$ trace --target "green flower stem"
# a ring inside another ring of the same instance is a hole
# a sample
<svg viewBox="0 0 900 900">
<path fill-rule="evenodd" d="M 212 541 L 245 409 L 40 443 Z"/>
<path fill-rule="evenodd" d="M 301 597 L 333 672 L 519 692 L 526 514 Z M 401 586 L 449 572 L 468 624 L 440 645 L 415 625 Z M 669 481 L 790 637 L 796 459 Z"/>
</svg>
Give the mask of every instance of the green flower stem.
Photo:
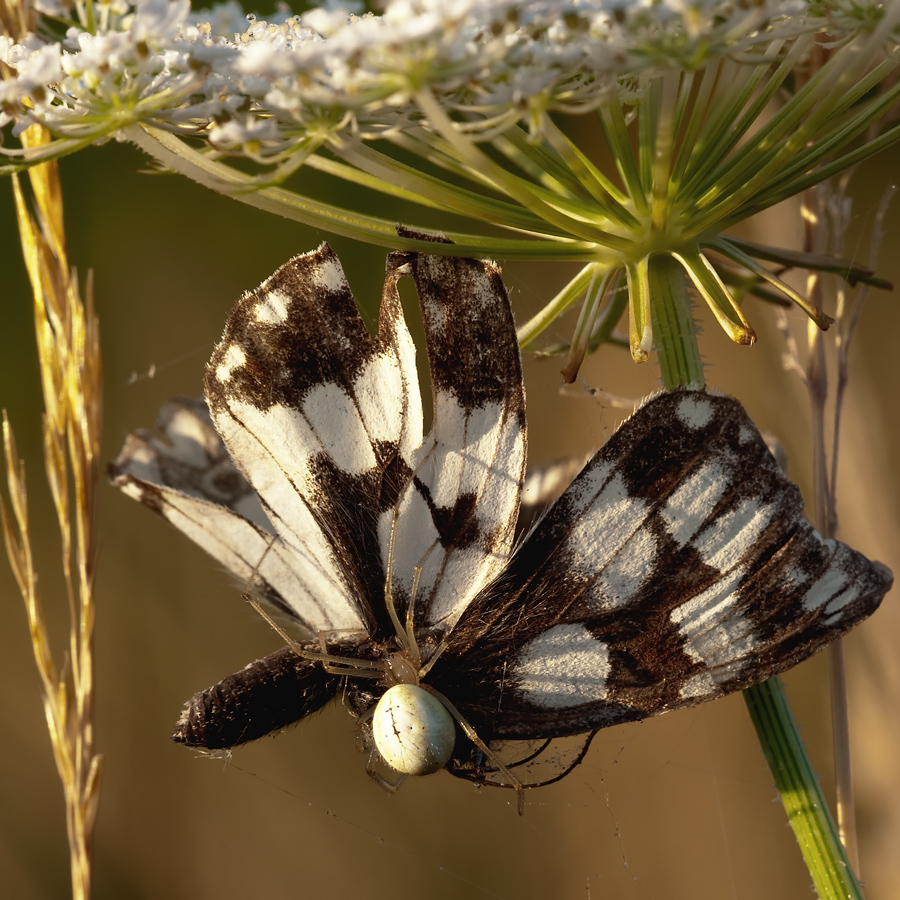
<svg viewBox="0 0 900 900">
<path fill-rule="evenodd" d="M 863 895 L 845 853 L 784 693 L 780 679 L 774 678 L 744 691 L 744 698 L 787 814 L 819 896 L 820 900 L 862 900 Z M 670 389 L 682 385 L 704 383 L 703 370 L 686 288 L 684 270 L 667 255 L 651 258 L 648 277 L 654 338 L 664 386 Z"/>
<path fill-rule="evenodd" d="M 485 196 L 457 185 L 451 187 L 443 180 L 415 169 L 376 151 L 364 144 L 360 144 L 341 154 L 349 165 L 337 163 L 324 157 L 317 157 L 314 167 L 350 181 L 355 181 L 372 189 L 436 209 L 455 212 L 508 228 L 533 233 L 547 233 L 547 226 L 543 221 L 520 206 Z"/>
<path fill-rule="evenodd" d="M 585 155 L 570 139 L 559 130 L 548 115 L 544 120 L 543 129 L 549 143 L 572 172 L 577 173 L 580 182 L 604 212 L 628 228 L 635 229 L 640 226 L 640 221 L 626 208 L 627 198 Z M 521 140 L 520 133 L 512 133 Z"/>
<path fill-rule="evenodd" d="M 400 237 L 396 234 L 396 221 L 365 215 L 309 199 L 280 187 L 260 187 L 257 180 L 196 150 L 169 132 L 145 124 L 129 126 L 122 134 L 167 168 L 191 178 L 206 187 L 260 209 L 333 233 L 390 248 L 451 255 L 488 256 L 505 259 L 597 261 L 602 256 L 594 243 L 574 240 L 509 239 L 445 231 L 446 236 L 455 244 L 442 244 Z"/>
<path fill-rule="evenodd" d="M 626 187 L 627 192 L 635 207 L 635 213 L 639 218 L 649 214 L 649 208 L 635 157 L 631 147 L 629 131 L 622 108 L 618 103 L 604 104 L 598 111 L 606 141 L 611 151 L 618 173 Z"/>
<path fill-rule="evenodd" d="M 509 196 L 540 217 L 566 232 L 583 240 L 607 244 L 611 236 L 588 224 L 561 213 L 550 203 L 539 197 L 535 186 L 523 179 L 517 177 L 492 161 L 470 138 L 460 132 L 431 93 L 424 89 L 415 93 L 416 102 L 431 125 L 443 138 L 468 164 L 472 171 L 482 171 Z"/>
<path fill-rule="evenodd" d="M 862 900 L 863 894 L 838 837 L 835 825 L 808 757 L 780 680 L 776 677 L 744 691 L 744 698 L 790 822 L 815 885 L 820 900 Z"/>
</svg>

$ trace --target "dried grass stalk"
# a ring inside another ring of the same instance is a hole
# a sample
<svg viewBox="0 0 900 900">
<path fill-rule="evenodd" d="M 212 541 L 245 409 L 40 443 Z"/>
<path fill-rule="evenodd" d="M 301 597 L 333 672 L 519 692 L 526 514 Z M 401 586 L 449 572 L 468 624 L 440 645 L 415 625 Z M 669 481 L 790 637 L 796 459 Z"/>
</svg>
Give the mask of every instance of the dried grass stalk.
<svg viewBox="0 0 900 900">
<path fill-rule="evenodd" d="M 98 806 L 101 759 L 93 750 L 93 654 L 95 543 L 95 494 L 102 415 L 102 386 L 98 324 L 94 313 L 89 279 L 86 304 L 82 303 L 75 274 L 69 270 L 65 247 L 61 188 L 56 163 L 47 163 L 29 170 L 33 214 L 22 184 L 14 177 L 15 201 L 25 260 L 33 291 L 36 334 L 45 405 L 43 424 L 45 466 L 61 534 L 61 552 L 70 618 L 69 644 L 62 666 L 55 664 L 42 611 L 30 539 L 24 465 L 18 458 L 13 431 L 4 411 L 3 436 L 11 512 L 0 502 L 3 531 L 8 555 L 27 609 L 34 654 L 41 680 L 43 703 L 57 768 L 65 793 L 73 891 L 76 900 L 86 900 L 90 895 L 92 830 Z M 41 127 L 33 126 L 21 136 L 26 147 L 50 140 Z"/>
</svg>

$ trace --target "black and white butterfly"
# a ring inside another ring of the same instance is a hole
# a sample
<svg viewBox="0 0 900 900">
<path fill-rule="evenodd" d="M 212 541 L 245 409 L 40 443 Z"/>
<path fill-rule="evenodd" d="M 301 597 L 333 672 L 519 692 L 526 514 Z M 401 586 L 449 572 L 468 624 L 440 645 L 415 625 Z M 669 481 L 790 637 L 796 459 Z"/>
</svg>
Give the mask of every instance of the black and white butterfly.
<svg viewBox="0 0 900 900">
<path fill-rule="evenodd" d="M 266 607 L 290 621 L 297 640 L 190 699 L 172 737 L 192 747 L 228 748 L 260 737 L 313 713 L 342 691 L 351 708 L 370 719 L 376 744 L 395 770 L 418 774 L 442 768 L 473 778 L 493 742 L 574 735 L 704 702 L 761 681 L 800 662 L 871 614 L 893 582 L 891 572 L 837 541 L 823 539 L 802 517 L 802 502 L 737 400 L 697 389 L 655 394 L 627 420 L 523 538 L 515 538 L 526 463 L 524 385 L 512 314 L 498 269 L 492 263 L 444 256 L 389 255 L 376 336 L 366 330 L 335 254 L 326 246 L 293 259 L 237 304 L 206 371 L 206 401 L 168 403 L 159 422 L 168 443 L 141 431 L 131 436 L 110 471 L 113 482 L 179 527 L 244 582 L 251 579 Z M 413 343 L 404 319 L 396 283 L 405 274 L 414 277 L 424 322 L 434 404 L 432 432 L 425 434 Z M 438 721 L 436 738 L 418 719 L 420 708 Z M 517 782 L 502 766 L 500 782 Z"/>
</svg>

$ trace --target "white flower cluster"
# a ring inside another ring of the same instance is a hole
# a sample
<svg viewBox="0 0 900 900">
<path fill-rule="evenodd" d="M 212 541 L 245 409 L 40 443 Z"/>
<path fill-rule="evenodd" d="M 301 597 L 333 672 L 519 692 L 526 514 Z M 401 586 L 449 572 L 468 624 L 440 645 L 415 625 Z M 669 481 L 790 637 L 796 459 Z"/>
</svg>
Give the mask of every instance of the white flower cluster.
<svg viewBox="0 0 900 900">
<path fill-rule="evenodd" d="M 234 0 L 205 12 L 191 12 L 188 0 L 115 0 L 93 4 L 91 22 L 71 26 L 62 40 L 32 34 L 17 42 L 0 35 L 0 58 L 16 75 L 0 85 L 0 125 L 22 129 L 33 121 L 43 122 L 57 138 L 83 143 L 99 139 L 142 120 L 183 133 L 203 134 L 214 147 L 274 161 L 305 143 L 317 145 L 376 136 L 405 129 L 423 118 L 416 98 L 428 91 L 457 122 L 476 132 L 522 120 L 535 128 L 546 110 L 578 112 L 595 108 L 611 98 L 631 97 L 644 75 L 672 65 L 691 70 L 720 55 L 747 56 L 811 30 L 827 30 L 839 38 L 880 18 L 885 0 L 484 0 L 389 0 L 382 15 L 356 15 L 333 6 L 267 23 L 244 15 Z M 66 13 L 59 0 L 42 0 L 41 10 L 58 17 Z"/>
</svg>

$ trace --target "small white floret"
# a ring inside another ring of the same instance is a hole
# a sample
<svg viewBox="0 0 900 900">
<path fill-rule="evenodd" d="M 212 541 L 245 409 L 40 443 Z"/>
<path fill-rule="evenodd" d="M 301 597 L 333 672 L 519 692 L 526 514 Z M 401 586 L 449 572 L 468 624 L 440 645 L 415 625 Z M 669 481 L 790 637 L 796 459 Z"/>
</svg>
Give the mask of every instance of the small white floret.
<svg viewBox="0 0 900 900">
<path fill-rule="evenodd" d="M 385 762 L 397 771 L 408 775 L 426 775 L 436 772 L 445 766 L 453 751 L 456 733 L 454 720 L 440 701 L 421 687 L 409 684 L 400 684 L 389 688 L 376 705 L 372 720 L 373 737 L 377 748 Z"/>
</svg>

